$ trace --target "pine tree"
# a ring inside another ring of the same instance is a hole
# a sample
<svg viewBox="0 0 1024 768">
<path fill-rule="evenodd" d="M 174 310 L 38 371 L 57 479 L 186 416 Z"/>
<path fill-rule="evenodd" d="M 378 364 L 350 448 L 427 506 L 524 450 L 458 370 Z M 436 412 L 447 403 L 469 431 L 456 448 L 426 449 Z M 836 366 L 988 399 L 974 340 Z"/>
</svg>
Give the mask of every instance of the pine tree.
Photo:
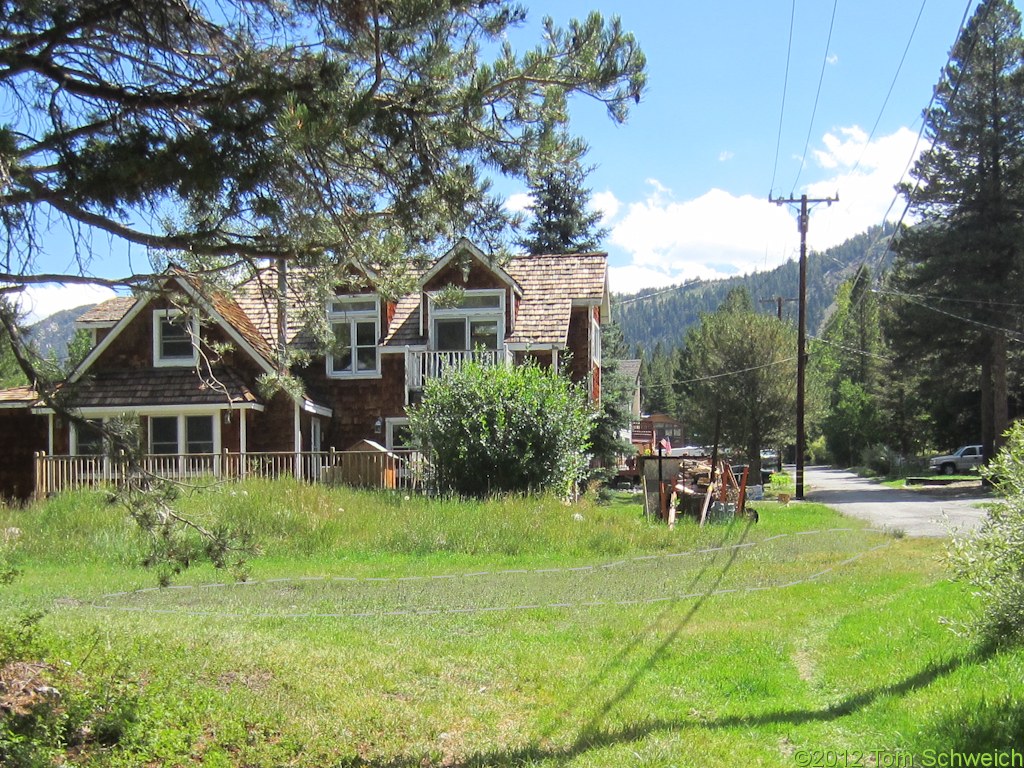
<svg viewBox="0 0 1024 768">
<path fill-rule="evenodd" d="M 588 148 L 584 142 L 559 131 L 548 137 L 526 177 L 532 201 L 528 208 L 530 215 L 526 236 L 517 242 L 531 254 L 556 254 L 596 251 L 607 234 L 607 230 L 600 227 L 601 212 L 589 209 L 591 190 L 585 186 L 586 178 L 594 167 L 582 164 Z"/>
<path fill-rule="evenodd" d="M 759 477 L 761 448 L 778 443 L 788 433 L 795 409 L 796 363 L 792 353 L 796 346 L 795 330 L 788 324 L 779 322 L 775 316 L 756 312 L 749 294 L 741 288 L 731 292 L 717 311 L 703 316 L 700 325 L 689 330 L 686 339 L 688 421 L 695 433 L 712 434 L 716 414 L 721 412 L 721 442 L 742 448 L 750 465 L 753 477 Z"/>
<path fill-rule="evenodd" d="M 1020 15 L 1009 0 L 987 0 L 979 5 L 957 42 L 926 119 L 932 146 L 922 154 L 911 173 L 916 183 L 903 186 L 912 210 L 922 221 L 900 239 L 892 284 L 904 297 L 896 306 L 890 334 L 905 363 L 933 370 L 948 382 L 952 373 L 966 365 L 980 380 L 982 440 L 990 457 L 1007 425 L 1007 329 L 1019 326 L 1014 303 L 1018 302 L 1024 239 L 1021 217 L 1024 210 L 1024 51 Z"/>
</svg>

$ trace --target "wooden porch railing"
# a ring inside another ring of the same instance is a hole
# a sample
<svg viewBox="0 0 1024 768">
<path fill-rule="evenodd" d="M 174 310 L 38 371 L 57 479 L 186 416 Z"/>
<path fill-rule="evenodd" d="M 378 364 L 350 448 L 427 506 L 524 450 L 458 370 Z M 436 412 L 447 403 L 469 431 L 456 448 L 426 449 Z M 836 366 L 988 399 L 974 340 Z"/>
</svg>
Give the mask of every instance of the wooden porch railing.
<svg viewBox="0 0 1024 768">
<path fill-rule="evenodd" d="M 252 477 L 270 478 L 291 477 L 306 481 L 359 487 L 415 490 L 422 487 L 425 464 L 422 454 L 415 451 L 330 451 L 321 452 L 261 452 L 179 455 L 144 455 L 133 462 L 126 456 L 49 456 L 42 452 L 35 454 L 35 496 L 40 498 L 69 489 L 107 485 L 121 485 L 138 476 L 149 476 L 183 482 L 206 479 L 237 480 Z"/>
</svg>

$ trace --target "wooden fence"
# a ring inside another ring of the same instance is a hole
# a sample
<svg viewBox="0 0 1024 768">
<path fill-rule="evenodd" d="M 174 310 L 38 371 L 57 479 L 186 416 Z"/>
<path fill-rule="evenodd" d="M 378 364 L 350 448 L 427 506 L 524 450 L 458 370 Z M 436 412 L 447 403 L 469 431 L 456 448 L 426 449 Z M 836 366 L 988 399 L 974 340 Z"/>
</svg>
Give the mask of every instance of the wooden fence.
<svg viewBox="0 0 1024 768">
<path fill-rule="evenodd" d="M 421 488 L 426 467 L 422 455 L 414 451 L 330 451 L 321 452 L 262 452 L 174 455 L 149 454 L 132 459 L 125 455 L 111 456 L 49 456 L 42 452 L 35 454 L 35 495 L 40 498 L 69 489 L 107 485 L 118 486 L 135 479 L 147 477 L 183 482 L 210 480 L 232 481 L 253 477 L 269 478 L 292 477 L 305 481 L 368 488 L 417 490 Z"/>
</svg>

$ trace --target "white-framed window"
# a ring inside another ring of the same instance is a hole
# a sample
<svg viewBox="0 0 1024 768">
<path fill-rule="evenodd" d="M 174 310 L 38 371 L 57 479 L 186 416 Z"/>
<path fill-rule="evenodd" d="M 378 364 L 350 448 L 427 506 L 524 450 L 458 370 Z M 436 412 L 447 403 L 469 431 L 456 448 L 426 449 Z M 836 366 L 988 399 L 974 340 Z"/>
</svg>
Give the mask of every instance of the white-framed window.
<svg viewBox="0 0 1024 768">
<path fill-rule="evenodd" d="M 409 419 L 404 417 L 395 417 L 386 419 L 386 448 L 389 450 L 406 450 L 414 448 Z"/>
<path fill-rule="evenodd" d="M 161 455 L 189 455 L 218 453 L 219 447 L 219 420 L 214 414 L 186 415 L 152 416 L 149 419 L 149 453 Z"/>
<path fill-rule="evenodd" d="M 439 306 L 434 303 L 434 297 L 430 296 L 431 338 L 431 348 L 441 351 L 470 351 L 480 348 L 488 350 L 499 350 L 505 335 L 505 290 L 466 290 L 458 306 Z"/>
<path fill-rule="evenodd" d="M 103 419 L 86 419 L 84 423 L 72 422 L 71 438 L 72 444 L 71 455 L 82 456 L 103 456 L 106 452 L 106 445 L 102 431 Z"/>
<path fill-rule="evenodd" d="M 328 376 L 338 378 L 374 378 L 380 376 L 380 358 L 378 342 L 380 337 L 380 304 L 378 296 L 365 294 L 350 296 L 339 296 L 328 303 L 328 319 L 334 338 L 334 347 L 327 356 L 326 363 Z"/>
<path fill-rule="evenodd" d="M 602 363 L 602 337 L 600 324 L 592 313 L 591 317 L 590 334 L 590 342 L 591 358 L 594 364 L 600 366 Z"/>
<path fill-rule="evenodd" d="M 153 311 L 153 366 L 158 367 L 193 366 L 197 364 L 198 354 L 199 324 L 197 318 L 187 316 L 179 309 L 159 309 Z"/>
</svg>

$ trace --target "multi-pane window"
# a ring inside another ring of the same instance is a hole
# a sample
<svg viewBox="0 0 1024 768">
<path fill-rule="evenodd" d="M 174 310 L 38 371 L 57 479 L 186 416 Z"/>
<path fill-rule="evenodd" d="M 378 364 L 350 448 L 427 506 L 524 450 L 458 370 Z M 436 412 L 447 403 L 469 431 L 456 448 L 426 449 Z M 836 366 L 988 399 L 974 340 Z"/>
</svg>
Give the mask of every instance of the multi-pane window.
<svg viewBox="0 0 1024 768">
<path fill-rule="evenodd" d="M 378 298 L 369 296 L 338 297 L 329 304 L 328 318 L 334 337 L 334 347 L 327 357 L 327 372 L 332 377 L 358 376 L 373 376 L 379 373 L 379 355 L 378 342 L 380 335 L 380 315 Z"/>
<path fill-rule="evenodd" d="M 469 351 L 481 348 L 488 350 L 497 350 L 503 337 L 504 317 L 502 291 L 487 291 L 475 292 L 467 291 L 457 306 L 432 306 L 433 328 L 433 349 L 445 351 Z"/>
<path fill-rule="evenodd" d="M 211 454 L 215 452 L 214 418 L 211 414 L 190 416 L 155 416 L 150 418 L 150 452 L 154 454 L 168 455 L 183 454 L 191 455 L 198 454 Z"/>
<path fill-rule="evenodd" d="M 386 443 L 386 447 L 390 450 L 395 450 L 408 449 L 414 447 L 411 429 L 408 418 L 387 418 Z"/>
<path fill-rule="evenodd" d="M 207 454 L 214 453 L 214 437 L 213 418 L 209 416 L 186 416 L 185 421 L 185 445 L 187 454 Z"/>
<path fill-rule="evenodd" d="M 150 452 L 154 454 L 178 454 L 178 416 L 170 417 L 154 417 L 150 418 L 151 429 Z"/>
<path fill-rule="evenodd" d="M 99 456 L 104 454 L 104 441 L 102 431 L 102 419 L 90 419 L 82 423 L 74 423 L 75 443 L 75 454 L 82 456 Z"/>
<path fill-rule="evenodd" d="M 197 332 L 197 323 L 179 310 L 165 309 L 153 311 L 154 366 L 194 365 L 197 357 L 196 341 L 198 337 Z"/>
</svg>

